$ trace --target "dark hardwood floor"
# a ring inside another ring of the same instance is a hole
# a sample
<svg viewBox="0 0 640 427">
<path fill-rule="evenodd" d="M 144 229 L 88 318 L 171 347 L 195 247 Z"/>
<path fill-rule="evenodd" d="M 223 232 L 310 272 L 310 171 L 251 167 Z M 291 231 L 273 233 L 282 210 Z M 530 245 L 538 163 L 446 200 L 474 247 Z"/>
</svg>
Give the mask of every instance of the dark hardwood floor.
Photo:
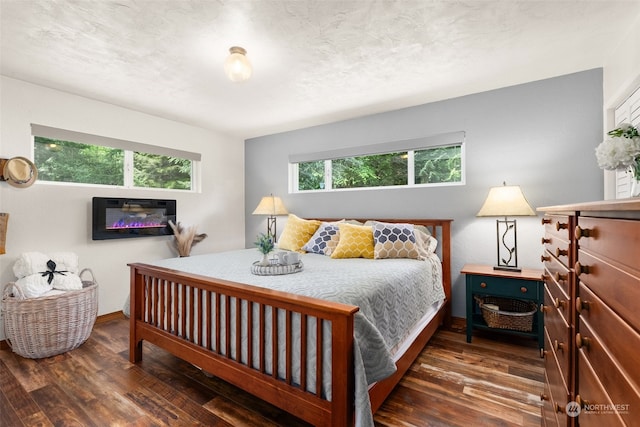
<svg viewBox="0 0 640 427">
<path fill-rule="evenodd" d="M 143 362 L 136 366 L 128 363 L 128 320 L 114 319 L 96 325 L 89 340 L 76 350 L 58 356 L 38 360 L 24 359 L 8 350 L 0 350 L 0 426 L 189 426 L 194 425 L 219 426 L 302 426 L 306 424 L 218 379 L 208 377 L 195 367 L 176 358 L 155 346 L 145 343 Z M 407 374 L 375 416 L 376 426 L 540 426 L 540 395 L 543 387 L 543 365 L 533 340 L 518 342 L 504 335 L 475 336 L 471 344 L 466 343 L 464 333 L 440 330 L 422 352 Z"/>
</svg>

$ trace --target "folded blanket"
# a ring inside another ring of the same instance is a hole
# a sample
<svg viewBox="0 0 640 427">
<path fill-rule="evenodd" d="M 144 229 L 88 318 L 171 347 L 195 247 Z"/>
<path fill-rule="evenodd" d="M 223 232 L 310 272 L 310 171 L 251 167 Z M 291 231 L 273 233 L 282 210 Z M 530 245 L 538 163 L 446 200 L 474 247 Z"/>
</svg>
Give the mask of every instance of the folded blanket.
<svg viewBox="0 0 640 427">
<path fill-rule="evenodd" d="M 19 288 L 22 292 L 25 298 L 36 298 L 42 296 L 53 289 L 53 286 L 47 282 L 47 279 L 38 274 L 33 274 L 19 279 L 15 282 L 15 286 Z"/>
<path fill-rule="evenodd" d="M 53 279 L 49 283 L 48 276 L 37 273 L 19 279 L 15 282 L 15 286 L 19 287 L 26 298 L 35 298 L 43 296 L 54 289 L 63 291 L 68 290 L 75 290 L 82 289 L 83 285 L 80 277 L 76 274 L 69 273 L 61 274 L 54 274 Z"/>
<path fill-rule="evenodd" d="M 74 290 L 79 290 L 83 288 L 83 284 L 81 278 L 76 274 L 68 273 L 64 275 L 55 275 L 52 284 L 54 289 L 67 291 Z"/>
<path fill-rule="evenodd" d="M 70 252 L 55 252 L 48 255 L 40 252 L 25 252 L 20 255 L 13 266 L 14 275 L 19 279 L 30 275 L 47 271 L 48 269 L 47 263 L 51 260 L 56 264 L 56 271 L 65 271 L 77 275 L 79 271 L 79 264 L 77 254 Z"/>
<path fill-rule="evenodd" d="M 79 263 L 78 254 L 71 252 L 53 252 L 49 254 L 50 259 L 54 261 L 57 265 L 59 270 L 65 270 L 71 273 L 75 274 L 79 274 Z"/>
</svg>

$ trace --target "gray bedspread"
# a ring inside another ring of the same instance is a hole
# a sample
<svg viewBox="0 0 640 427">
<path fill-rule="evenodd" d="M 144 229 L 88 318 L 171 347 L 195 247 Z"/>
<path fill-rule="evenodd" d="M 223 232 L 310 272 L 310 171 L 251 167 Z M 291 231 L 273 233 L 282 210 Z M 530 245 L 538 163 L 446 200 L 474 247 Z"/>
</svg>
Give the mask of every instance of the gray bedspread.
<svg viewBox="0 0 640 427">
<path fill-rule="evenodd" d="M 332 259 L 324 255 L 302 254 L 303 272 L 278 276 L 262 276 L 251 274 L 250 265 L 262 257 L 255 248 L 236 251 L 162 260 L 151 263 L 154 265 L 207 276 L 358 306 L 360 310 L 355 317 L 355 336 L 356 346 L 354 353 L 356 399 L 356 424 L 360 426 L 374 426 L 368 394 L 368 385 L 385 378 L 396 370 L 390 350 L 394 348 L 406 338 L 409 332 L 423 316 L 431 305 L 444 299 L 441 264 L 435 254 L 424 261 L 404 259 Z M 330 399 L 330 388 L 327 384 L 326 390 Z"/>
</svg>

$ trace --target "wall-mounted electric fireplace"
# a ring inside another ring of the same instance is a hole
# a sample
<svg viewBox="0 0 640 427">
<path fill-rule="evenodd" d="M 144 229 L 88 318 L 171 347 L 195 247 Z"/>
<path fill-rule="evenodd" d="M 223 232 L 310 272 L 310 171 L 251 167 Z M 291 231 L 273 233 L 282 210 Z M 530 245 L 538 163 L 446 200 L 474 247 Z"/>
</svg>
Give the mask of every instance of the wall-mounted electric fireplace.
<svg viewBox="0 0 640 427">
<path fill-rule="evenodd" d="M 92 240 L 99 240 L 144 237 L 174 234 L 167 221 L 176 222 L 176 201 L 163 199 L 139 199 L 94 197 L 92 205 Z"/>
</svg>

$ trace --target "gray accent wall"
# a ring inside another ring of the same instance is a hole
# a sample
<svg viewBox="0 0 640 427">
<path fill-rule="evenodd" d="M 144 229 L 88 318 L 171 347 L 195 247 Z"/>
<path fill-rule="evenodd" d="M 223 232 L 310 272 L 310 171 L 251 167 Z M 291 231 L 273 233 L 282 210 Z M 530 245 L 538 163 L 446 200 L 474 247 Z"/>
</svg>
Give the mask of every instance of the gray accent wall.
<svg viewBox="0 0 640 427">
<path fill-rule="evenodd" d="M 245 140 L 245 235 L 247 247 L 252 247 L 256 234 L 266 231 L 266 218 L 251 214 L 261 198 L 271 193 L 281 197 L 289 211 L 301 217 L 337 217 L 452 218 L 453 316 L 465 316 L 464 277 L 458 273 L 465 263 L 496 264 L 496 240 L 495 219 L 475 217 L 491 187 L 503 184 L 520 185 L 532 207 L 597 200 L 603 196 L 603 174 L 596 164 L 594 152 L 603 135 L 603 75 L 601 68 L 471 95 L 309 128 Z M 466 181 L 464 185 L 431 187 L 290 194 L 288 190 L 288 158 L 290 154 L 319 151 L 405 140 L 456 131 L 466 131 Z M 542 228 L 539 217 L 518 217 L 518 265 L 529 268 L 540 268 Z M 287 217 L 278 217 L 278 235 L 282 230 Z"/>
</svg>

